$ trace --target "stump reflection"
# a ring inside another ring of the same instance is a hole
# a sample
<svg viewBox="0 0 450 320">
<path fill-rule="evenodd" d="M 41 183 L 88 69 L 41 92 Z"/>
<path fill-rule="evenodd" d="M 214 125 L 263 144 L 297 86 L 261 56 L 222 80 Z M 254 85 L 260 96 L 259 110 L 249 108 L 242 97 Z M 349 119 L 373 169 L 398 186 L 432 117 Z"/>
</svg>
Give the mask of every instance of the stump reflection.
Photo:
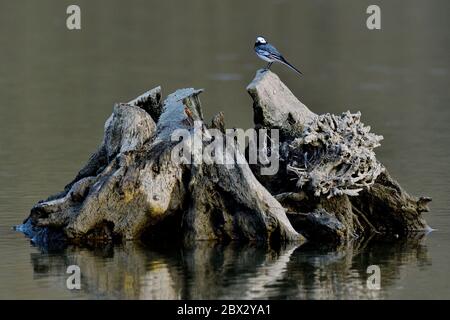
<svg viewBox="0 0 450 320">
<path fill-rule="evenodd" d="M 309 243 L 298 246 L 294 244 L 276 248 L 263 244 L 240 244 L 236 243 L 220 244 L 213 242 L 198 242 L 191 246 L 182 248 L 162 246 L 145 247 L 139 244 L 128 242 L 122 245 L 110 245 L 100 248 L 93 248 L 71 246 L 64 248 L 40 248 L 42 253 L 35 253 L 31 255 L 35 278 L 48 277 L 52 279 L 49 283 L 59 287 L 65 286 L 66 272 L 67 266 L 75 264 L 81 268 L 81 298 L 155 299 L 263 299 L 267 298 L 326 299 L 387 298 L 388 289 L 394 287 L 401 276 L 405 266 L 424 267 L 432 265 L 422 234 L 416 236 L 392 241 L 372 239 L 357 241 L 338 246 L 319 246 Z M 381 290 L 369 290 L 366 285 L 367 277 L 367 266 L 377 264 L 381 270 Z"/>
</svg>

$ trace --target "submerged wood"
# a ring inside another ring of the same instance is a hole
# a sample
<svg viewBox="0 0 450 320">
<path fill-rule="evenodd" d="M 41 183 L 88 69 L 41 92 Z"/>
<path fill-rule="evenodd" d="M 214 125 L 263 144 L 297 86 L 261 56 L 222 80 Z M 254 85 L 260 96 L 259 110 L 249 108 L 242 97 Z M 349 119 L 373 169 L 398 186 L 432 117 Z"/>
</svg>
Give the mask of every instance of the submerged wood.
<svg viewBox="0 0 450 320">
<path fill-rule="evenodd" d="M 161 88 L 157 87 L 129 102 L 115 105 L 111 117 L 106 121 L 103 142 L 74 179 L 59 193 L 35 205 L 19 229 L 38 242 L 68 240 L 73 242 L 89 240 L 140 239 L 150 242 L 161 238 L 184 241 L 207 240 L 229 241 L 234 240 L 280 242 L 309 240 L 339 242 L 374 233 L 401 234 L 428 228 L 421 214 L 428 210 L 427 204 L 431 199 L 424 197 L 418 199 L 407 194 L 390 176 L 373 151 L 381 139 L 361 123 L 359 114 L 346 113 L 339 117 L 330 115 L 317 116 L 297 99 L 273 72 L 258 71 L 256 77 L 247 89 L 253 99 L 255 128 L 280 129 L 280 170 L 273 176 L 261 176 L 258 164 L 250 166 L 237 148 L 223 150 L 225 156 L 233 154 L 242 161 L 231 166 L 221 164 L 195 163 L 190 164 L 174 161 L 172 153 L 179 141 L 172 141 L 173 132 L 185 128 L 190 134 L 187 147 L 192 146 L 195 133 L 194 123 L 200 123 L 200 136 L 208 137 L 213 128 L 225 134 L 224 114 L 220 112 L 207 126 L 204 122 L 199 96 L 202 91 L 190 88 L 177 90 L 162 101 Z"/>
</svg>

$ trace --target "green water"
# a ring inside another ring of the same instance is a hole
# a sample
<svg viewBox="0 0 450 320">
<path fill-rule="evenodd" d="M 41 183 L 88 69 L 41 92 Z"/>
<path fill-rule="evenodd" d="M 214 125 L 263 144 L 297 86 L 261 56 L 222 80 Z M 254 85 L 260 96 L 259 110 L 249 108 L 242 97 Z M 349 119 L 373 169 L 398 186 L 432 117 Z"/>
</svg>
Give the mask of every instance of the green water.
<svg viewBox="0 0 450 320">
<path fill-rule="evenodd" d="M 449 1 L 377 1 L 382 11 L 382 30 L 370 31 L 365 27 L 366 9 L 372 1 L 180 1 L 76 1 L 82 12 L 82 31 L 68 31 L 65 26 L 67 1 L 0 0 L 0 268 L 0 298 L 316 298 L 402 298 L 450 298 L 450 225 L 449 221 L 450 193 L 450 93 L 448 89 L 450 70 Z M 201 97 L 206 118 L 224 110 L 227 126 L 247 128 L 252 125 L 251 101 L 244 88 L 263 64 L 252 52 L 254 37 L 264 34 L 305 76 L 301 78 L 283 66 L 274 65 L 273 69 L 301 100 L 316 113 L 362 111 L 362 120 L 385 138 L 377 152 L 378 157 L 410 194 L 432 196 L 431 212 L 425 218 L 437 230 L 425 237 L 390 243 L 358 243 L 338 248 L 316 248 L 309 245 L 272 249 L 261 246 L 217 245 L 205 243 L 185 249 L 144 247 L 134 244 L 100 249 L 70 247 L 64 250 L 46 251 L 32 246 L 24 236 L 11 230 L 12 226 L 21 223 L 34 203 L 58 191 L 69 182 L 101 141 L 104 120 L 111 114 L 113 103 L 127 101 L 146 90 L 161 84 L 164 96 L 179 87 L 206 88 Z M 78 263 L 82 272 L 82 290 L 72 292 L 66 288 L 66 267 Z M 381 272 L 381 291 L 369 290 L 366 285 L 367 265 L 379 264 Z"/>
</svg>

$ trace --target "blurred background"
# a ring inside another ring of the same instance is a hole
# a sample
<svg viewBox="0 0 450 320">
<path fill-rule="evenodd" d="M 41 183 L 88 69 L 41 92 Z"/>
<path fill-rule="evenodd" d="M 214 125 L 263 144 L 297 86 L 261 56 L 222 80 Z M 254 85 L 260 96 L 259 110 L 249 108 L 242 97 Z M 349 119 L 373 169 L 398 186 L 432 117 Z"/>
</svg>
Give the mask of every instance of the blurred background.
<svg viewBox="0 0 450 320">
<path fill-rule="evenodd" d="M 146 297 L 116 293 L 130 286 L 139 291 L 151 287 L 144 276 L 155 259 L 148 249 L 143 249 L 142 274 L 135 270 L 138 283 L 129 284 L 121 278 L 101 295 L 91 287 L 74 294 L 64 288 L 64 263 L 72 258 L 89 260 L 99 274 L 115 263 L 111 255 L 123 253 L 124 248 L 112 249 L 107 255 L 75 250 L 52 254 L 35 248 L 22 235 L 12 231 L 11 227 L 22 222 L 35 202 L 62 189 L 75 175 L 102 139 L 103 126 L 115 102 L 126 102 L 149 89 L 161 84 L 164 96 L 181 87 L 206 88 L 201 98 L 206 119 L 224 110 L 227 127 L 252 127 L 252 102 L 245 89 L 257 70 L 265 65 L 253 52 L 255 37 L 262 34 L 282 52 L 287 59 L 305 74 L 301 78 L 284 66 L 275 64 L 272 68 L 300 100 L 316 113 L 362 112 L 362 121 L 385 138 L 376 154 L 409 193 L 433 197 L 432 212 L 425 217 L 435 232 L 411 246 L 400 246 L 394 255 L 372 255 L 372 251 L 344 251 L 345 268 L 330 268 L 314 264 L 303 273 L 304 266 L 293 264 L 270 287 L 276 291 L 269 294 L 265 279 L 256 281 L 262 270 L 254 270 L 248 274 L 251 286 L 262 297 L 280 297 L 347 298 L 370 297 L 368 291 L 358 295 L 344 286 L 349 277 L 364 283 L 365 272 L 355 274 L 354 270 L 364 270 L 359 252 L 373 264 L 388 263 L 392 279 L 375 298 L 450 298 L 450 282 L 448 275 L 450 260 L 450 160 L 449 102 L 450 2 L 445 0 L 374 1 L 358 0 L 327 1 L 323 0 L 294 1 L 280 0 L 261 1 L 183 0 L 162 1 L 50 0 L 0 0 L 0 259 L 0 298 L 35 298 L 74 297 L 81 298 Z M 66 27 L 66 7 L 72 4 L 81 6 L 81 31 L 69 31 Z M 366 9 L 372 3 L 381 7 L 381 30 L 370 31 L 366 27 Z M 184 292 L 175 297 L 215 298 L 213 293 L 204 294 L 188 276 Z M 293 286 L 299 278 L 298 273 L 336 279 L 329 282 L 332 288 L 319 286 L 328 282 L 314 281 Z M 186 269 L 175 267 L 183 264 L 176 254 L 165 256 L 165 262 L 177 276 L 186 276 Z M 229 281 L 217 284 L 224 296 L 232 297 L 240 291 L 226 290 L 231 281 L 240 281 L 237 275 Z M 308 258 L 323 257 L 323 252 L 308 251 Z M 52 263 L 35 263 L 53 256 Z M 153 275 L 158 283 L 164 283 L 163 278 Z M 265 261 L 267 252 L 263 251 L 261 261 Z M 119 268 L 113 272 L 128 272 Z M 125 254 L 133 256 L 134 249 Z M 287 296 L 276 293 L 289 292 Z"/>
</svg>

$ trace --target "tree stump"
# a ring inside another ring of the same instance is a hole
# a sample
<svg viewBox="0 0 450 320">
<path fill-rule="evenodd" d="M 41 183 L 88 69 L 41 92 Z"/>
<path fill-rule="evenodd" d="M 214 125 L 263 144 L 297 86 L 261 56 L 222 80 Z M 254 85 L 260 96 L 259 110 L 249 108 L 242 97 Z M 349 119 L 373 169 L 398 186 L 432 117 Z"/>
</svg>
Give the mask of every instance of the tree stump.
<svg viewBox="0 0 450 320">
<path fill-rule="evenodd" d="M 370 132 L 370 127 L 365 126 L 360 120 L 361 113 L 352 114 L 348 111 L 339 116 L 327 114 L 323 115 L 316 115 L 297 99 L 273 72 L 260 70 L 247 89 L 254 102 L 253 106 L 255 124 L 258 128 L 279 129 L 282 133 L 280 137 L 280 169 L 275 176 L 258 176 L 258 166 L 253 166 L 253 170 L 265 187 L 269 189 L 288 211 L 288 216 L 295 229 L 309 239 L 319 241 L 324 240 L 343 241 L 374 233 L 382 233 L 400 235 L 429 229 L 422 215 L 429 210 L 427 205 L 432 199 L 428 197 L 415 198 L 405 192 L 376 158 L 373 149 L 380 145 L 381 137 Z"/>
<path fill-rule="evenodd" d="M 27 233 L 37 241 L 53 239 L 52 234 L 62 233 L 62 236 L 72 241 L 126 239 L 143 239 L 163 237 L 174 240 L 243 240 L 252 241 L 259 240 L 279 242 L 301 240 L 302 236 L 295 231 L 286 216 L 284 207 L 258 182 L 239 150 L 226 150 L 223 152 L 236 152 L 243 160 L 243 164 L 237 164 L 231 168 L 218 164 L 183 164 L 172 160 L 172 150 L 179 141 L 172 141 L 172 134 L 178 129 L 185 129 L 195 136 L 193 121 L 197 121 L 203 126 L 201 134 L 208 135 L 208 129 L 203 123 L 201 107 L 198 96 L 203 90 L 181 89 L 168 96 L 162 104 L 160 100 L 160 88 L 156 88 L 128 103 L 115 105 L 112 116 L 106 121 L 103 143 L 64 191 L 34 206 L 29 217 L 19 229 Z M 213 123 L 220 124 L 220 115 Z"/>
<path fill-rule="evenodd" d="M 373 150 L 382 139 L 360 122 L 360 114 L 345 113 L 341 116 L 316 115 L 297 99 L 273 72 L 260 70 L 247 89 L 253 99 L 255 129 L 276 129 L 280 131 L 280 149 L 269 143 L 269 152 L 279 152 L 281 169 L 273 176 L 261 176 L 260 165 L 248 164 L 243 153 L 236 147 L 222 149 L 223 156 L 236 157 L 239 161 L 233 166 L 216 163 L 175 161 L 173 156 L 179 143 L 173 136 L 181 129 L 188 134 L 183 146 L 195 154 L 195 136 L 199 136 L 203 148 L 211 143 L 211 133 L 215 128 L 226 138 L 223 112 L 214 117 L 209 125 L 205 125 L 199 95 L 203 91 L 190 88 L 177 90 L 162 101 L 160 87 L 155 88 L 127 103 L 116 104 L 110 118 L 106 121 L 103 142 L 74 179 L 59 193 L 35 205 L 27 219 L 17 228 L 37 242 L 44 243 L 59 241 L 110 241 L 116 239 L 138 239 L 151 242 L 161 238 L 187 242 L 202 240 L 230 241 L 236 240 L 278 243 L 304 240 L 341 242 L 372 233 L 402 234 L 428 228 L 421 214 L 428 210 L 427 203 L 432 199 L 411 197 L 390 176 L 385 168 L 375 157 Z"/>
</svg>

